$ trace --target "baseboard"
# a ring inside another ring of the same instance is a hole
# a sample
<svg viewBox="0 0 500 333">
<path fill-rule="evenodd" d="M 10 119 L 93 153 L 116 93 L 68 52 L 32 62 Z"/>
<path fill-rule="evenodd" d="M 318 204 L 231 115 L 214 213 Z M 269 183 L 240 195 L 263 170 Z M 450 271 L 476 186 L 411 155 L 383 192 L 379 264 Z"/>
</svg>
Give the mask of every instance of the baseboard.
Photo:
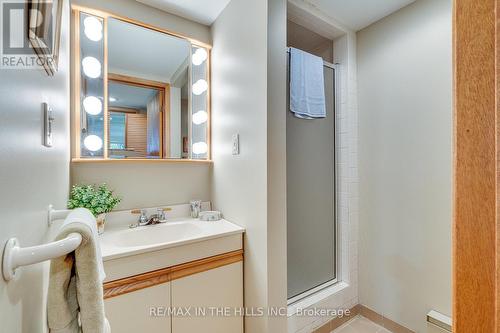
<svg viewBox="0 0 500 333">
<path fill-rule="evenodd" d="M 363 305 L 359 304 L 350 309 L 350 315 L 339 318 L 335 318 L 326 323 L 322 326 L 313 331 L 313 333 L 329 333 L 355 317 L 355 316 L 360 315 L 385 328 L 390 331 L 394 333 L 415 333 L 415 332 L 405 327 L 382 315 Z"/>
<path fill-rule="evenodd" d="M 335 318 L 327 322 L 320 327 L 315 329 L 312 333 L 329 333 L 355 317 L 360 314 L 360 305 L 358 304 L 351 308 L 350 311 L 349 315 L 343 315 L 345 316 Z"/>
</svg>

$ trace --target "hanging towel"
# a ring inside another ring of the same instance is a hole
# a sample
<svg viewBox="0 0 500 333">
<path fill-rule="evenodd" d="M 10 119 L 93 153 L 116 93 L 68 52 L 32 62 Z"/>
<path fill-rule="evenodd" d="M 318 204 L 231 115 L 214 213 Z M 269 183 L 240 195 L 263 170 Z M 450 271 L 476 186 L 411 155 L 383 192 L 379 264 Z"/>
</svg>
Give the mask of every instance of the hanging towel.
<svg viewBox="0 0 500 333">
<path fill-rule="evenodd" d="M 290 48 L 291 59 L 290 62 L 290 110 L 296 117 L 306 119 L 325 118 L 326 114 L 323 62 L 322 58 L 295 48 Z"/>
<path fill-rule="evenodd" d="M 51 260 L 47 309 L 49 329 L 51 333 L 110 333 L 110 328 L 104 312 L 103 289 L 102 283 L 105 277 L 99 243 L 95 218 L 89 210 L 82 208 L 77 208 L 70 213 L 62 225 L 56 240 L 65 239 L 70 233 L 79 233 L 82 237 L 82 243 L 75 251 L 67 255 Z"/>
</svg>

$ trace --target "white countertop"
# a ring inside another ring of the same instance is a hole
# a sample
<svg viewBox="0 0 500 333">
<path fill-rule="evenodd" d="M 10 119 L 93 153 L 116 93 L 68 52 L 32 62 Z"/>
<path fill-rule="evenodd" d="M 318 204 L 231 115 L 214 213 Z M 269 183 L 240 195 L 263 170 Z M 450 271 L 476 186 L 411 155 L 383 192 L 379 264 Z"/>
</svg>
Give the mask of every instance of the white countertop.
<svg viewBox="0 0 500 333">
<path fill-rule="evenodd" d="M 115 225 L 111 226 L 105 230 L 104 234 L 100 236 L 100 242 L 103 259 L 105 261 L 155 251 L 176 247 L 183 245 L 244 233 L 245 229 L 224 219 L 218 221 L 208 222 L 190 218 L 174 218 L 165 223 L 154 225 L 134 228 L 130 228 L 126 225 Z"/>
</svg>

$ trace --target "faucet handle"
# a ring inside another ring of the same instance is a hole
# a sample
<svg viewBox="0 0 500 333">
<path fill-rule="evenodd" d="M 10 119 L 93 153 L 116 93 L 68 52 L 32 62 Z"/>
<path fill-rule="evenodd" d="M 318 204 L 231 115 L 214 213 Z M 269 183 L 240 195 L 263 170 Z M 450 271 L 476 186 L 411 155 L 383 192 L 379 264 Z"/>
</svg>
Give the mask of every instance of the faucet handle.
<svg viewBox="0 0 500 333">
<path fill-rule="evenodd" d="M 161 221 L 165 221 L 167 219 L 166 216 L 166 212 L 173 210 L 170 208 L 157 208 L 157 215 L 159 220 Z"/>
<path fill-rule="evenodd" d="M 146 209 L 133 209 L 135 210 L 131 210 L 131 214 L 141 214 L 137 223 L 132 225 L 139 226 L 143 225 L 148 222 L 147 211 Z"/>
</svg>

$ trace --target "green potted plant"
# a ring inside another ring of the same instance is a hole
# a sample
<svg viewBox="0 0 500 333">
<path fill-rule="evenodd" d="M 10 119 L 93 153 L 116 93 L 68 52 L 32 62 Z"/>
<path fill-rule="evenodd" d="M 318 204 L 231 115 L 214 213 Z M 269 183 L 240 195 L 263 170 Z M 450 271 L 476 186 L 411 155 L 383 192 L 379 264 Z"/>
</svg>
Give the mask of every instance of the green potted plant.
<svg viewBox="0 0 500 333">
<path fill-rule="evenodd" d="M 106 213 L 110 212 L 121 200 L 121 198 L 114 196 L 113 191 L 108 188 L 106 184 L 102 184 L 100 185 L 74 185 L 71 190 L 70 197 L 68 203 L 68 209 L 72 209 L 81 207 L 86 208 L 96 217 L 98 231 L 101 235 L 104 231 Z"/>
</svg>

